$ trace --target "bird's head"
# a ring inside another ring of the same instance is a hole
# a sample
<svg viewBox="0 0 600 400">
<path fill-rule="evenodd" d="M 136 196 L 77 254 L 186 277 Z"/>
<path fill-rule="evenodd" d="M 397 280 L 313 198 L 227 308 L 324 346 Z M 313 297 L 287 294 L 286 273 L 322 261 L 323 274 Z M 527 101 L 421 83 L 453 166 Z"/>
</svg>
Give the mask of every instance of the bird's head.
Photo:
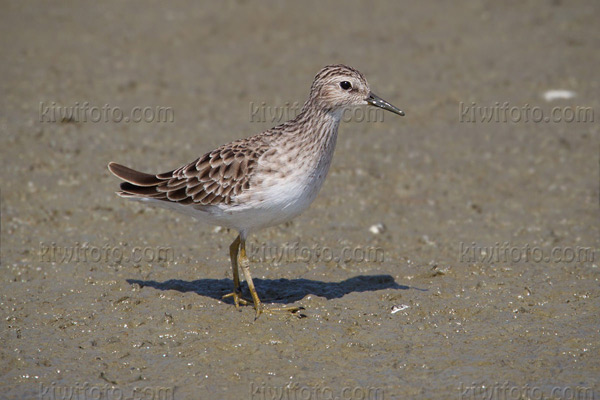
<svg viewBox="0 0 600 400">
<path fill-rule="evenodd" d="M 399 115 L 404 116 L 404 112 L 372 93 L 364 75 L 356 69 L 340 64 L 336 65 L 329 65 L 323 68 L 316 76 L 311 87 L 310 97 L 307 103 L 317 108 L 340 114 L 347 108 L 364 105 L 370 105 L 384 109 Z"/>
</svg>

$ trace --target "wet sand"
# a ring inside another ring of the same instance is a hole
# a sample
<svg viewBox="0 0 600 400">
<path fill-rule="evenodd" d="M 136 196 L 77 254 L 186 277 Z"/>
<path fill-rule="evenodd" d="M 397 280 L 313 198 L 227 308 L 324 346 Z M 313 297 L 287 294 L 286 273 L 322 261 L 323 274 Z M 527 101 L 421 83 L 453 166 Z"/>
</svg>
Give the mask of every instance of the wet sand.
<svg viewBox="0 0 600 400">
<path fill-rule="evenodd" d="M 1 155 L 4 175 L 1 192 L 0 398 L 97 398 L 245 399 L 296 398 L 324 399 L 479 398 L 599 398 L 600 193 L 599 6 L 597 2 L 415 4 L 338 2 L 293 4 L 237 2 L 163 4 L 158 1 L 115 3 L 111 9 L 96 3 L 9 2 L 0 15 L 0 106 Z M 262 231 L 251 238 L 252 271 L 260 295 L 267 303 L 303 305 L 306 318 L 264 315 L 255 321 L 251 307 L 236 308 L 220 299 L 233 286 L 227 250 L 236 233 L 199 224 L 171 212 L 125 201 L 114 195 L 118 183 L 105 166 L 113 160 L 147 172 L 165 172 L 225 142 L 257 133 L 275 124 L 268 112 L 305 101 L 312 78 L 323 65 L 342 62 L 363 71 L 375 93 L 407 112 L 404 118 L 390 114 L 342 124 L 330 174 L 313 207 L 291 223 Z M 130 118 L 135 107 L 155 114 L 153 121 L 115 122 L 120 111 Z M 542 95 L 552 89 L 571 90 L 576 97 L 547 102 Z M 569 118 L 579 107 L 592 109 L 594 121 Z M 556 106 L 563 121 L 534 122 L 541 112 L 548 117 Z M 61 107 L 89 108 L 79 116 L 62 118 Z M 159 111 L 168 109 L 173 115 L 159 122 Z"/>
</svg>

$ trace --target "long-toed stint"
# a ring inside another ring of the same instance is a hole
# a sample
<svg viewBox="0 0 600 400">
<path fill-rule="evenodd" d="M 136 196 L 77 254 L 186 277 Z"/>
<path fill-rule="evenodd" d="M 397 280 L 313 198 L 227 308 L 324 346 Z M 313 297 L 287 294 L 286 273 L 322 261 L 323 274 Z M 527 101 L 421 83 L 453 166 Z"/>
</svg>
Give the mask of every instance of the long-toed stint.
<svg viewBox="0 0 600 400">
<path fill-rule="evenodd" d="M 257 317 L 264 311 L 299 311 L 299 307 L 263 308 L 252 281 L 245 246 L 249 233 L 289 221 L 307 209 L 316 197 L 328 173 L 335 147 L 339 122 L 345 109 L 363 105 L 372 105 L 402 116 L 404 112 L 372 93 L 363 73 L 344 65 L 329 65 L 319 71 L 312 84 L 309 97 L 296 118 L 259 134 L 224 145 L 175 170 L 155 175 L 140 172 L 112 162 L 108 166 L 109 170 L 123 181 L 117 194 L 122 197 L 153 202 L 188 214 L 204 222 L 237 230 L 239 234 L 230 247 L 234 291 L 222 298 L 232 297 L 236 307 L 253 303 Z M 238 267 L 242 269 L 252 300 L 242 298 Z"/>
</svg>

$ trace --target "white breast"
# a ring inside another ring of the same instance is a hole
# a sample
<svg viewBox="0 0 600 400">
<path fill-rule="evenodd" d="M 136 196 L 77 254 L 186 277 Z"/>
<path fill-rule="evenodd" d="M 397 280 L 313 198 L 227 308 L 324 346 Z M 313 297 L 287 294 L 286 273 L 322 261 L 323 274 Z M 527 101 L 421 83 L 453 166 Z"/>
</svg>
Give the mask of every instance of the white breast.
<svg viewBox="0 0 600 400">
<path fill-rule="evenodd" d="M 307 209 L 317 196 L 327 175 L 334 153 L 337 136 L 337 124 L 324 128 L 318 140 L 293 149 L 281 149 L 276 153 L 259 161 L 260 168 L 250 190 L 239 196 L 240 203 L 245 204 L 238 209 L 229 210 L 245 220 L 243 224 L 247 230 L 252 230 L 280 224 L 289 221 Z"/>
</svg>

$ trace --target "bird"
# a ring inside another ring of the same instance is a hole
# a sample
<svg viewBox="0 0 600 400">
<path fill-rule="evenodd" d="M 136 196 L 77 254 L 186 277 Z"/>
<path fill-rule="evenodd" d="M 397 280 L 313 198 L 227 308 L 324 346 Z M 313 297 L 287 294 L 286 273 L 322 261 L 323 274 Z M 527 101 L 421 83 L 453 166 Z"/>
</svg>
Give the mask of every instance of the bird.
<svg viewBox="0 0 600 400">
<path fill-rule="evenodd" d="M 344 111 L 365 105 L 374 106 L 401 116 L 405 113 L 373 93 L 364 75 L 356 69 L 342 64 L 326 65 L 317 73 L 311 85 L 309 96 L 296 117 L 261 133 L 225 144 L 174 170 L 156 174 L 144 173 L 113 162 L 108 163 L 109 171 L 122 180 L 117 194 L 124 198 L 153 203 L 189 215 L 202 222 L 235 230 L 239 233 L 229 248 L 233 279 L 233 292 L 224 295 L 223 299 L 232 297 L 235 307 L 252 304 L 255 310 L 255 319 L 265 312 L 272 313 L 280 311 L 295 313 L 304 308 L 292 307 L 266 308 L 259 298 L 251 276 L 245 245 L 249 235 L 265 228 L 288 222 L 307 209 L 315 199 L 328 173 L 336 145 L 338 129 Z M 241 269 L 252 299 L 242 296 L 239 269 Z"/>
</svg>

